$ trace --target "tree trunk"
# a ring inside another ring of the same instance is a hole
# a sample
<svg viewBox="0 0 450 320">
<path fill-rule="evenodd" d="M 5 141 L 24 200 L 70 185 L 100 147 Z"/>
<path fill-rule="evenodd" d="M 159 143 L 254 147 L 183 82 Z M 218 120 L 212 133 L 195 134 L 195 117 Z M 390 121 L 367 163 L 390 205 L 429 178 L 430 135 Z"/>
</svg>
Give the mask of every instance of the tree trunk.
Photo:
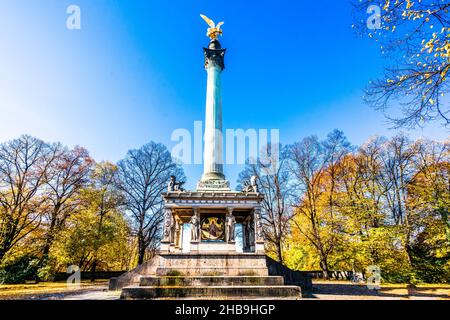
<svg viewBox="0 0 450 320">
<path fill-rule="evenodd" d="M 138 263 L 139 265 L 143 264 L 145 256 L 145 248 L 143 236 L 142 232 L 139 232 L 138 237 Z"/>
<path fill-rule="evenodd" d="M 55 210 L 52 216 L 51 222 L 48 230 L 47 233 L 43 249 L 42 250 L 42 255 L 41 259 L 39 263 L 39 267 L 43 267 L 44 265 L 48 260 L 50 249 L 54 240 L 56 231 L 56 221 L 57 213 L 59 209 L 60 205 L 57 205 Z"/>
<path fill-rule="evenodd" d="M 0 249 L 0 265 L 6 253 L 6 251 L 2 249 Z"/>
<path fill-rule="evenodd" d="M 277 245 L 277 251 L 278 261 L 282 264 L 284 264 L 283 261 L 282 246 L 281 241 L 279 238 L 277 241 L 276 247 Z"/>
<path fill-rule="evenodd" d="M 320 266 L 322 270 L 324 277 L 325 280 L 329 280 L 330 278 L 329 270 L 327 260 L 325 257 L 321 257 Z"/>
<path fill-rule="evenodd" d="M 97 264 L 97 260 L 95 257 L 91 268 L 91 282 L 94 282 L 96 278 L 95 274 L 96 272 Z"/>
</svg>

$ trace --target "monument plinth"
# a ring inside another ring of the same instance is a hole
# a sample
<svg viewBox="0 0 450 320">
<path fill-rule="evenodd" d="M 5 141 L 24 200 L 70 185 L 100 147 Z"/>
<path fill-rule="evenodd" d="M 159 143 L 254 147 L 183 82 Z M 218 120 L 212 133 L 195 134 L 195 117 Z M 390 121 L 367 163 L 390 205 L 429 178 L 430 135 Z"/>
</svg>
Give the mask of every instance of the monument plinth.
<svg viewBox="0 0 450 320">
<path fill-rule="evenodd" d="M 162 275 L 169 274 L 176 270 L 188 275 L 202 275 L 211 274 L 233 276 L 248 274 L 263 276 L 268 276 L 262 233 L 260 219 L 262 197 L 259 193 L 225 192 L 210 191 L 200 192 L 175 192 L 164 193 L 165 209 L 165 223 L 164 238 L 161 244 L 160 251 L 161 261 L 156 273 Z M 242 241 L 236 242 L 238 236 Z"/>
</svg>

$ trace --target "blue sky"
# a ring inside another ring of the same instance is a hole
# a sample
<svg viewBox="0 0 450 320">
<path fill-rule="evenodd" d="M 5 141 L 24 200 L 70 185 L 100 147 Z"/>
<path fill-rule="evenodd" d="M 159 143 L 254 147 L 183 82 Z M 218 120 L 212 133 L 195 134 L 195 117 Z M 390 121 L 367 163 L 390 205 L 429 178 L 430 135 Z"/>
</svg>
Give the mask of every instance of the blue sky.
<svg viewBox="0 0 450 320">
<path fill-rule="evenodd" d="M 1 0 L 0 5 L 0 141 L 11 139 L 25 133 L 50 141 L 60 141 L 70 146 L 79 145 L 86 147 L 97 161 L 105 160 L 116 161 L 122 158 L 130 148 L 136 148 L 151 140 L 164 143 L 170 148 L 175 144 L 169 140 L 174 129 L 180 128 L 193 129 L 193 122 L 204 118 L 206 86 L 202 47 L 207 45 L 206 25 L 198 14 L 204 13 L 216 21 L 225 20 L 222 45 L 228 49 L 223 80 L 224 128 L 279 128 L 282 143 L 290 143 L 312 134 L 323 137 L 335 128 L 342 129 L 353 144 L 360 144 L 375 133 L 388 136 L 393 134 L 382 115 L 362 103 L 362 90 L 369 80 L 379 76 L 385 62 L 376 43 L 356 37 L 351 28 L 352 23 L 351 8 L 347 0 L 302 1 L 236 0 L 219 1 L 87 0 Z M 81 30 L 66 29 L 66 8 L 74 3 L 81 8 Z M 449 133 L 436 123 L 420 130 L 408 132 L 411 136 L 444 139 Z M 201 173 L 202 166 L 185 166 L 189 188 L 193 188 Z M 225 167 L 226 175 L 234 185 L 241 166 Z"/>
</svg>

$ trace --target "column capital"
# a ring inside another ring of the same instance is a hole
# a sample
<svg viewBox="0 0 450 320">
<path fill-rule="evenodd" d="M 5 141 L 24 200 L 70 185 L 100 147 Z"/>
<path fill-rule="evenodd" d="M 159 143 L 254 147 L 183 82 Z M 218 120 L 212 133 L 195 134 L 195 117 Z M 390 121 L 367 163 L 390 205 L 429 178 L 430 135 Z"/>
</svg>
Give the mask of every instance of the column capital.
<svg viewBox="0 0 450 320">
<path fill-rule="evenodd" d="M 217 66 L 219 67 L 221 71 L 225 69 L 225 65 L 224 61 L 226 50 L 227 49 L 214 49 L 204 48 L 205 60 L 205 69 L 207 69 L 211 66 Z"/>
</svg>

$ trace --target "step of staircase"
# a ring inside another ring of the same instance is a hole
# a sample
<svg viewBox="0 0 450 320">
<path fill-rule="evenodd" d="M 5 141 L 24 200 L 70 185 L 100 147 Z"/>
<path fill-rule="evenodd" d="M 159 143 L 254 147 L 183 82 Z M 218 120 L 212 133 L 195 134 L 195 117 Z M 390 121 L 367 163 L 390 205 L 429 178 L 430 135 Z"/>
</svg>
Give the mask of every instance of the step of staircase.
<svg viewBox="0 0 450 320">
<path fill-rule="evenodd" d="M 158 277 L 154 276 L 150 277 L 145 276 L 140 278 L 140 286 L 152 286 L 150 287 L 159 286 L 265 286 L 280 286 L 284 285 L 284 279 L 280 276 L 170 276 Z"/>
<path fill-rule="evenodd" d="M 301 290 L 299 286 L 267 285 L 248 286 L 238 285 L 231 286 L 147 286 L 136 286 L 126 287 L 122 289 L 121 299 L 129 300 L 138 299 L 182 298 L 195 298 L 199 299 L 208 298 L 216 298 L 220 297 L 227 298 L 262 298 L 266 297 L 300 299 L 301 297 Z"/>
</svg>

